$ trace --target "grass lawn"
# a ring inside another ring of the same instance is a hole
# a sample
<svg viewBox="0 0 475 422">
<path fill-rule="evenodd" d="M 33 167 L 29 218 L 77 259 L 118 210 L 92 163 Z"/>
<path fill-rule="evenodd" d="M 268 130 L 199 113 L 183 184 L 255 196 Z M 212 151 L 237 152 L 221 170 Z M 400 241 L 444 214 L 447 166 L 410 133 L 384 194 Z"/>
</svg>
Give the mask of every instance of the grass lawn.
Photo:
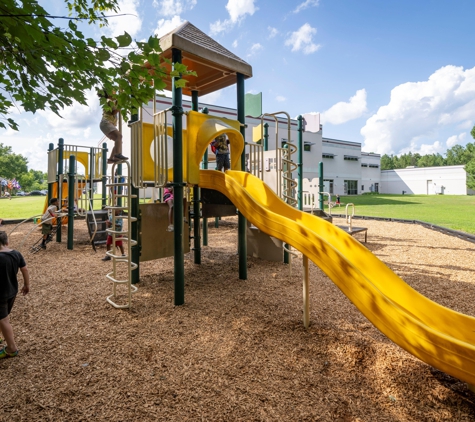
<svg viewBox="0 0 475 422">
<path fill-rule="evenodd" d="M 419 220 L 468 233 L 475 233 L 475 196 L 415 195 L 362 195 L 341 197 L 342 207 L 333 208 L 332 214 L 345 214 L 345 204 L 355 203 L 355 215 Z M 10 200 L 6 199 L 0 199 L 0 219 L 14 219 L 27 218 L 42 213 L 45 199 L 43 196 L 14 197 Z M 95 208 L 100 209 L 100 202 L 96 201 Z M 100 194 L 95 196 L 100 198 Z"/>
<path fill-rule="evenodd" d="M 475 196 L 429 195 L 382 195 L 341 196 L 342 206 L 331 209 L 333 214 L 345 214 L 345 205 L 352 202 L 355 206 L 355 215 L 419 220 L 438 225 L 448 228 L 463 231 L 469 233 L 475 233 Z"/>
</svg>

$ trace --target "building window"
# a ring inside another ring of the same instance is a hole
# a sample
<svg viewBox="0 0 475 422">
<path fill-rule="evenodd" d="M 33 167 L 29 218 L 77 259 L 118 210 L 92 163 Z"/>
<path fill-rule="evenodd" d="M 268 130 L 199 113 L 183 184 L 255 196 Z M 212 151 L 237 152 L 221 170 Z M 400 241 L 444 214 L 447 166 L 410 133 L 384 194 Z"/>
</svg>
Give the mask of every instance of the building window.
<svg viewBox="0 0 475 422">
<path fill-rule="evenodd" d="M 363 163 L 362 162 L 361 167 L 368 167 L 368 164 L 367 163 Z"/>
<path fill-rule="evenodd" d="M 364 191 L 364 185 L 361 185 L 361 191 Z"/>
<path fill-rule="evenodd" d="M 359 157 L 355 156 L 344 155 L 344 160 L 351 161 L 358 161 L 359 159 Z"/>
<path fill-rule="evenodd" d="M 322 153 L 322 158 L 324 158 L 333 159 L 335 155 L 333 154 L 326 153 Z"/>
<path fill-rule="evenodd" d="M 358 181 L 356 180 L 345 180 L 344 183 L 344 194 L 351 195 L 357 195 L 358 193 Z"/>
<path fill-rule="evenodd" d="M 304 144 L 304 151 L 311 151 L 311 145 L 309 144 Z"/>
<path fill-rule="evenodd" d="M 379 168 L 379 165 L 375 164 L 369 164 L 369 167 L 372 168 Z"/>
<path fill-rule="evenodd" d="M 328 189 L 328 193 L 333 194 L 334 192 L 334 181 L 331 179 L 324 179 L 324 190 Z"/>
</svg>

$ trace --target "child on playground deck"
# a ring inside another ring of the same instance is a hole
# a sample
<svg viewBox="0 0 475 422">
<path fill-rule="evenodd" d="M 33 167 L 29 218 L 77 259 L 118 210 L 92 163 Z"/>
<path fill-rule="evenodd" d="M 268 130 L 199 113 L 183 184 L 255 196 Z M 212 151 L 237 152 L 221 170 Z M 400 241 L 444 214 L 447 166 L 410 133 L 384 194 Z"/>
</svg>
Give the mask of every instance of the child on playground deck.
<svg viewBox="0 0 475 422">
<path fill-rule="evenodd" d="M 46 241 L 51 232 L 53 227 L 52 223 L 52 219 L 58 215 L 56 214 L 58 207 L 58 198 L 51 198 L 49 202 L 49 206 L 46 211 L 41 218 L 43 239 L 41 244 L 41 248 L 46 249 Z"/>
<path fill-rule="evenodd" d="M 17 251 L 8 248 L 8 237 L 5 231 L 0 231 L 0 329 L 2 335 L 6 342 L 6 345 L 0 349 L 0 359 L 18 356 L 18 349 L 15 343 L 13 329 L 10 323 L 9 315 L 12 309 L 18 290 L 18 282 L 17 278 L 18 268 L 21 271 L 24 283 L 21 291 L 24 296 L 29 293 L 29 274 L 23 256 Z"/>
<path fill-rule="evenodd" d="M 115 247 L 119 247 L 121 252 L 122 256 L 125 256 L 123 244 L 122 240 L 116 240 L 122 236 L 116 235 Z M 122 218 L 116 218 L 115 223 L 115 231 L 122 231 L 123 227 L 123 222 Z M 113 242 L 113 238 L 111 234 L 108 234 L 106 244 L 106 250 L 109 251 Z M 110 214 L 109 219 L 106 223 L 106 226 L 110 228 L 112 227 L 112 214 Z M 107 261 L 111 260 L 111 256 L 107 255 L 101 261 Z M 115 210 L 113 211 L 116 216 L 119 215 L 119 210 Z"/>
<path fill-rule="evenodd" d="M 211 142 L 211 147 L 216 156 L 216 169 L 221 172 L 224 167 L 224 171 L 230 170 L 230 163 L 229 154 L 230 156 L 229 147 L 229 141 L 224 133 L 215 138 L 215 140 Z"/>
</svg>

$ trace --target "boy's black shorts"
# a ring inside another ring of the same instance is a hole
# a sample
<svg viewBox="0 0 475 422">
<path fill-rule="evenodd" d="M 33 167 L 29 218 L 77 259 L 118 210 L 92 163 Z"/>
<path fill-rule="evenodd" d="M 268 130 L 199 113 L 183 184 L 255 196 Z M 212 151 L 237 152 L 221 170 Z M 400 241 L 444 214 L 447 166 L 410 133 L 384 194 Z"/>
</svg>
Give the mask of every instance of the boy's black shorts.
<svg viewBox="0 0 475 422">
<path fill-rule="evenodd" d="M 6 318 L 10 313 L 12 309 L 16 297 L 14 297 L 7 300 L 0 300 L 0 320 Z"/>
</svg>

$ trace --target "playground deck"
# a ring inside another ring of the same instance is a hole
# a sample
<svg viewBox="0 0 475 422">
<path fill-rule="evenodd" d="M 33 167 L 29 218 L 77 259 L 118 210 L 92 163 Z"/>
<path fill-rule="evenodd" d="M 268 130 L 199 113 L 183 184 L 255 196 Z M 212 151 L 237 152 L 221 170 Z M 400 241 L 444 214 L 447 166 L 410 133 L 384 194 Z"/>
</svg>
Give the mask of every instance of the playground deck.
<svg viewBox="0 0 475 422">
<path fill-rule="evenodd" d="M 46 252 L 25 256 L 32 276 L 31 296 L 17 298 L 12 317 L 22 357 L 0 361 L 0 371 L 4 386 L 0 410 L 0 420 L 87 420 L 119 421 L 134 420 L 193 421 L 197 420 L 402 421 L 448 420 L 471 421 L 475 418 L 475 395 L 462 383 L 429 367 L 394 344 L 373 327 L 326 276 L 312 264 L 310 269 L 311 327 L 306 331 L 302 325 L 301 259 L 294 260 L 291 280 L 287 265 L 249 259 L 248 281 L 238 281 L 237 219 L 224 218 L 218 230 L 210 220 L 209 246 L 203 249 L 202 266 L 194 266 L 191 253 L 185 256 L 186 299 L 185 306 L 173 307 L 173 258 L 142 263 L 142 280 L 130 311 L 116 310 L 104 301 L 111 288 L 104 275 L 112 264 L 102 262 L 104 247 L 96 255 L 87 243 L 87 229 L 83 222 L 77 222 L 75 251 L 66 251 L 66 244 L 50 243 Z M 369 220 L 364 223 L 369 232 L 367 247 L 415 289 L 436 302 L 475 317 L 475 283 L 472 266 L 475 246 L 471 243 L 414 225 Z M 20 233 L 11 238 L 12 248 L 20 242 Z M 334 224 L 345 225 L 344 219 L 334 219 Z"/>
</svg>

